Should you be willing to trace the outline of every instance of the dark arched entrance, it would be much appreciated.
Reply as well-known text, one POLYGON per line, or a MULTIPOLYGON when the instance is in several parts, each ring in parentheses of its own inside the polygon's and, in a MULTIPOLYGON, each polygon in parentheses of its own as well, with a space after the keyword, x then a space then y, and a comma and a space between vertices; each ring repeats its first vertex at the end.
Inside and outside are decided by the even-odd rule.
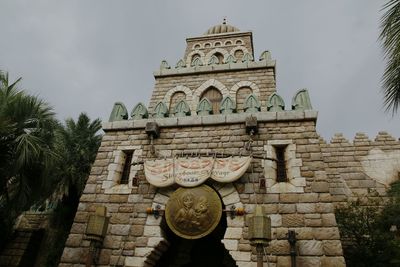
POLYGON ((165 230, 166 238, 170 244, 168 250, 165 252, 154 266, 157 267, 238 267, 229 253, 221 242, 224 236, 227 226, 226 214, 223 212, 220 222, 213 232, 203 238, 191 240, 180 237, 173 233, 166 223, 165 218, 163 219, 161 227, 165 230))

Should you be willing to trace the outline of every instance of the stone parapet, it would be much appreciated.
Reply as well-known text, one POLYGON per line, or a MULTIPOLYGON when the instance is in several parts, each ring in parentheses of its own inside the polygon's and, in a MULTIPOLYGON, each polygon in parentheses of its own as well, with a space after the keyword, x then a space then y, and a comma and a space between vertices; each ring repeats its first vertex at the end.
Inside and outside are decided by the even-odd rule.
POLYGON ((275 69, 276 64, 276 60, 267 60, 265 61, 253 61, 245 63, 241 62, 227 64, 215 65, 210 65, 190 67, 175 69, 161 69, 153 72, 154 77, 159 78, 157 77, 178 76, 184 75, 203 74, 212 73, 214 74, 220 72, 232 71, 251 70, 263 68, 271 68, 275 69))
POLYGON ((136 120, 128 120, 109 122, 103 122, 102 127, 104 131, 126 130, 131 129, 141 129, 145 128, 147 122, 156 122, 161 127, 173 127, 196 126, 218 125, 228 123, 244 123, 247 117, 252 116, 256 117, 258 122, 268 122, 291 121, 316 121, 317 119, 318 112, 314 110, 307 110, 305 111, 293 111, 271 112, 247 113, 210 115, 202 116, 175 117, 163 118, 155 118, 136 120))

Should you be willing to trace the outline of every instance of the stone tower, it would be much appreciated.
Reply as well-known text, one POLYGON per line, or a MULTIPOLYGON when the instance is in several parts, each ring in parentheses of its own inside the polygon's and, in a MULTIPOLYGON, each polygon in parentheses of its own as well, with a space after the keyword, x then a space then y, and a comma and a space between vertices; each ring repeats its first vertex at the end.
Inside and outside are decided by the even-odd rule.
POLYGON ((348 188, 341 175, 345 167, 328 168, 328 162, 339 161, 332 153, 341 149, 326 143, 316 133, 317 112, 312 109, 307 90, 299 90, 288 107, 276 91, 275 62, 267 50, 255 59, 252 33, 223 23, 212 27, 202 36, 187 38, 187 46, 182 59, 173 67, 163 60, 159 70, 154 72, 155 86, 148 106, 138 103, 129 115, 123 103, 116 103, 109 119, 103 126, 105 133, 85 188, 59 267, 85 266, 89 255, 96 266, 256 266, 257 256, 256 250, 249 238, 248 218, 259 205, 271 220, 271 238, 263 256, 265 266, 291 266, 292 259, 300 266, 345 266, 340 238, 335 218, 333 202, 346 200, 348 188), (96 209, 98 218, 106 218, 105 231, 94 240, 91 236, 96 209), (294 230, 297 241, 292 252, 288 238, 288 230, 294 230), (202 204, 206 211, 201 213, 202 204))

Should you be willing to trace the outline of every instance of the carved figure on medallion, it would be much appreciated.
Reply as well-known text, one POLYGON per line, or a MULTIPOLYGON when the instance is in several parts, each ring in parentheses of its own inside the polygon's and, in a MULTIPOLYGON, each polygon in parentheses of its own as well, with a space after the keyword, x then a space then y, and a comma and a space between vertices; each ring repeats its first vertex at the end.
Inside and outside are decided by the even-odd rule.
POLYGON ((194 227, 199 225, 198 221, 197 223, 194 207, 194 196, 191 192, 187 192, 181 196, 181 203, 182 209, 181 207, 176 215, 175 220, 178 224, 179 224, 181 228, 186 230, 190 230, 194 227))
POLYGON ((165 214, 167 223, 171 230, 177 235, 187 239, 196 239, 207 235, 213 231, 220 221, 222 214, 222 206, 221 201, 217 193, 211 188, 205 185, 193 188, 179 188, 172 194, 166 206, 165 214))

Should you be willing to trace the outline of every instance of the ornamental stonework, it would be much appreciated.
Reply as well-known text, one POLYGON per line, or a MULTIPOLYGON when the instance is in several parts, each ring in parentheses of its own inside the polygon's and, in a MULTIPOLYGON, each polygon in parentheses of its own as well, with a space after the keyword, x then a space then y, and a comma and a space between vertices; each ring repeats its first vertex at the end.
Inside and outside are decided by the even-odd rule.
POLYGON ((190 266, 201 263, 205 266, 256 266, 260 255, 254 240, 250 240, 248 220, 259 205, 270 220, 271 235, 265 246, 265 254, 260 256, 265 266, 291 266, 291 244, 288 239, 289 230, 295 232, 295 260, 298 266, 345 266, 341 240, 334 213, 334 206, 358 194, 368 194, 372 189, 384 196, 388 183, 398 178, 400 141, 381 131, 373 141, 363 134, 357 134, 353 141, 346 140, 342 135, 335 135, 331 141, 324 141, 316 131, 318 112, 313 110, 307 89, 300 89, 291 102, 281 97, 276 90, 276 75, 275 62, 268 51, 254 55, 252 33, 231 26, 217 25, 202 35, 188 38, 184 58, 171 62, 165 62, 154 72, 155 86, 148 105, 141 104, 130 110, 121 102, 116 103, 109 121, 103 124, 104 136, 82 197, 62 255, 60 267, 84 266, 87 256, 95 250, 94 265, 99 266, 190 266), (88 223, 99 207, 105 207, 108 224, 103 236, 90 237, 87 232, 88 223), (209 102, 214 112, 197 112, 198 106, 208 91, 215 96, 209 102), (121 177, 125 166, 130 166, 127 183, 121 184, 121 177), (145 127, 150 123, 154 128, 145 127))

